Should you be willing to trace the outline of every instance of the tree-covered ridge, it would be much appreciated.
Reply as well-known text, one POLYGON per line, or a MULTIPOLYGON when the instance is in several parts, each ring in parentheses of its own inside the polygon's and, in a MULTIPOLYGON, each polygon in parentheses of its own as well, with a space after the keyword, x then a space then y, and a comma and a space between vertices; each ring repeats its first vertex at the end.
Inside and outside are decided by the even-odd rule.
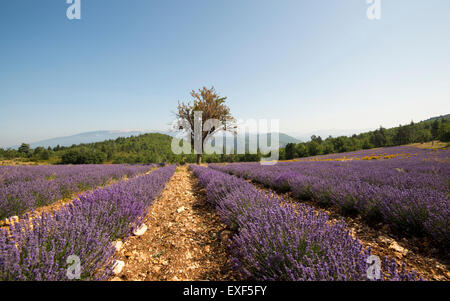
MULTIPOLYGON (((38 147, 32 150, 27 144, 23 144, 18 150, 11 149, 5 150, 0 148, 0 160, 9 160, 18 158, 23 160, 35 162, 46 162, 55 164, 134 163, 158 163, 162 162, 185 163, 192 163, 196 161, 195 155, 174 155, 171 149, 172 137, 162 134, 153 133, 87 144, 74 145, 70 147, 60 147, 48 148, 38 147)), ((281 159, 286 159, 352 151, 371 148, 402 145, 440 140, 446 142, 450 142, 450 114, 420 122, 388 129, 381 127, 377 130, 356 135, 350 137, 344 136, 334 138, 330 137, 323 139, 319 136, 312 136, 311 141, 297 144, 291 143, 281 149, 280 154, 281 159)), ((262 154, 251 154, 239 155, 234 154, 230 155, 204 155, 204 161, 208 163, 219 162, 240 162, 259 161, 262 154)))
MULTIPOLYGON (((53 148, 44 148, 40 147, 32 149, 25 143, 17 150, 10 149, 6 150, 0 149, 0 160, 7 160, 19 158, 24 160, 38 162, 47 162, 55 164, 92 164, 111 163, 118 164, 127 163, 131 164, 138 163, 158 163, 162 162, 181 163, 196 163, 196 156, 193 154, 174 155, 171 149, 172 137, 163 134, 151 133, 131 137, 86 144, 74 145, 70 147, 63 147, 57 146, 53 148)), ((204 155, 205 162, 232 162, 257 161, 260 159, 260 155, 204 155)))
POLYGON ((414 143, 423 143, 438 140, 445 142, 450 142, 450 114, 433 118, 417 123, 411 122, 410 124, 388 129, 381 127, 377 130, 352 136, 330 137, 323 139, 319 136, 312 136, 310 141, 297 144, 289 144, 280 151, 281 158, 289 160, 295 158, 346 152, 354 151, 364 149, 404 145, 414 143))

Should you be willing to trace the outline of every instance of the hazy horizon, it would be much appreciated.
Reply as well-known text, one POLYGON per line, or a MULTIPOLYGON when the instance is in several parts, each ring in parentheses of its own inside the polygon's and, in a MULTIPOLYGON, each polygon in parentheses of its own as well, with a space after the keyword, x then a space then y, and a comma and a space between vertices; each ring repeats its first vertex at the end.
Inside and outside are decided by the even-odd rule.
MULTIPOLYGON (((351 136, 354 134, 358 134, 375 130, 381 126, 387 128, 386 126, 381 125, 375 128, 357 129, 319 129, 314 131, 294 132, 286 132, 280 131, 280 133, 285 134, 299 140, 303 142, 309 141, 312 135, 319 136, 325 139, 330 136, 334 137, 343 136, 351 136)), ((54 137, 50 137, 39 140, 33 141, 23 141, 14 145, 6 145, 2 146, 0 143, 0 148, 17 148, 23 143, 31 144, 35 144, 51 140, 66 138, 85 134, 96 133, 108 132, 113 133, 121 133, 128 134, 119 137, 129 137, 128 133, 129 134, 136 133, 142 134, 149 133, 161 133, 165 134, 170 133, 176 133, 168 128, 164 129, 139 129, 105 130, 103 129, 79 133, 79 132, 63 136, 54 137)), ((419 122, 435 117, 441 116, 439 115, 413 122, 419 122)), ((253 134, 263 134, 260 132, 248 132, 246 133, 253 134)), ((404 125, 410 123, 408 122, 401 124, 404 125)), ((440 114, 443 115, 448 115, 446 114, 440 114)), ((103 140, 97 140, 100 141, 105 141, 103 140)))
POLYGON ((387 128, 448 114, 450 109, 450 2, 410 0, 382 1, 381 20, 369 20, 366 15, 368 5, 365 0, 283 1, 246 0, 212 1, 201 0, 191 1, 172 0, 163 2, 140 0, 129 2, 94 1, 82 0, 81 20, 68 20, 66 16, 67 5, 65 0, 46 2, 25 0, 1 2, 0 8, 0 147, 4 147, 101 130, 150 129, 163 132, 169 128, 178 100, 188 101, 190 90, 214 85, 220 94, 227 97, 233 116, 243 119, 280 119, 280 131, 287 134, 376 129, 380 126, 387 128))

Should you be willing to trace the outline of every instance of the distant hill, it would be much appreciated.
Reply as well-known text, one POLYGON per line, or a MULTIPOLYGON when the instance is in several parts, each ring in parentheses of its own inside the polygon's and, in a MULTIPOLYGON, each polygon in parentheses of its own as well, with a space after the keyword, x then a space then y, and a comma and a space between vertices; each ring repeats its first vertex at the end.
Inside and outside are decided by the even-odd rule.
POLYGON ((311 132, 297 132, 287 133, 291 136, 295 138, 305 142, 310 140, 313 135, 317 136, 321 136, 322 138, 326 138, 330 136, 334 137, 345 136, 352 136, 353 134, 357 134, 370 131, 372 129, 330 129, 326 130, 319 130, 311 132))
POLYGON ((415 143, 423 143, 438 140, 445 142, 450 142, 450 114, 435 117, 417 123, 413 122, 393 128, 385 128, 381 127, 373 131, 358 133, 351 135, 342 135, 337 137, 329 136, 322 136, 317 133, 306 142, 300 143, 292 147, 290 146, 280 152, 282 159, 289 159, 336 153, 341 153, 365 149, 404 145, 415 143))
MULTIPOLYGON (((69 164, 75 162, 117 163, 195 162, 195 154, 175 155, 172 151, 171 146, 173 137, 178 135, 173 132, 145 133, 138 131, 98 131, 51 139, 31 144, 31 149, 0 149, 0 159, 7 159, 21 158, 37 162, 64 163, 69 164)), ((387 129, 381 127, 377 130, 345 136, 331 137, 320 137, 316 134, 312 141, 304 142, 284 133, 279 133, 280 157, 285 159, 359 150, 380 147, 403 145, 420 142, 428 142, 433 140, 450 141, 450 113, 420 122, 387 129), (290 143, 294 144, 294 146, 285 147, 290 143)), ((205 162, 240 162, 257 161, 261 158, 261 154, 252 154, 217 155, 204 155, 205 162)), ((246 146, 252 138, 260 140, 261 136, 250 133, 245 136, 246 146)), ((226 136, 226 145, 236 145, 237 143, 234 137, 226 136)), ((268 144, 270 144, 270 133, 268 144)))
POLYGON ((61 163, 70 163, 70 156, 77 157, 86 154, 90 154, 101 158, 100 162, 127 163, 156 163, 165 161, 170 162, 176 161, 176 155, 172 154, 171 147, 172 137, 168 135, 156 133, 149 133, 136 136, 124 137, 120 137, 114 140, 113 139, 105 141, 83 144, 67 147, 54 148, 54 153, 61 158, 61 163))
MULTIPOLYGON (((69 147, 75 145, 86 144, 106 141, 109 140, 114 140, 118 138, 128 138, 132 136, 139 136, 145 134, 151 133, 155 133, 167 135, 173 137, 177 134, 175 132, 165 131, 92 131, 64 137, 59 137, 36 142, 30 144, 30 148, 42 147, 46 148, 50 147, 53 148, 57 146, 65 147, 69 147)), ((301 142, 301 141, 286 134, 280 133, 279 138, 280 146, 283 147, 290 143, 297 143, 301 142)), ((249 139, 249 135, 247 133, 246 141, 250 140, 249 139)), ((17 149, 20 146, 15 146, 11 148, 17 149)))
MULTIPOLYGON (((279 133, 279 143, 280 147, 285 147, 287 144, 292 143, 296 144, 301 142, 301 140, 295 138, 289 135, 283 133, 279 133)), ((252 138, 253 140, 251 141, 259 141, 262 136, 262 134, 256 135, 258 134, 246 134, 245 137, 245 142, 247 146, 249 142, 252 138)), ((229 144, 233 144, 233 139, 234 141, 236 139, 227 135, 226 140, 227 145, 229 144)), ((271 136, 274 133, 268 133, 266 137, 267 137, 268 142, 267 142, 270 147, 271 136)), ((235 141, 234 144, 235 148, 237 146, 237 142, 235 141)))
MULTIPOLYGON (((144 133, 137 131, 130 132, 108 131, 97 131, 66 137, 57 138, 32 144, 32 149, 30 155, 32 159, 41 160, 49 160, 54 163, 77 164, 81 162, 92 163, 112 162, 113 163, 146 163, 169 162, 195 162, 195 155, 191 154, 185 155, 174 155, 171 148, 173 136, 177 136, 175 132, 157 133, 144 133), (38 145, 45 148, 36 153, 38 145), (51 151, 46 149, 49 146, 53 146, 51 151), (105 141, 96 141, 101 139, 105 141)), ((289 143, 298 143, 300 141, 285 134, 279 134, 280 147, 284 147, 289 143)), ((257 154, 254 156, 241 154, 233 157, 233 160, 245 161, 258 160, 257 154)), ((219 155, 204 155, 205 160, 214 161, 221 160, 219 155)), ((253 138, 260 139, 254 134, 247 134, 245 138, 246 144, 253 138)), ((228 137, 226 143, 233 143, 233 137, 228 137)), ((269 145, 272 134, 268 134, 269 145)))
POLYGON ((299 143, 302 141, 298 139, 286 134, 282 133, 279 134, 280 145, 283 147, 288 144, 291 143, 295 143, 293 144, 299 143))
MULTIPOLYGON (((348 137, 365 133, 371 132, 374 130, 366 128, 367 129, 337 129, 319 130, 311 132, 289 132, 288 134, 293 137, 297 138, 305 142, 310 141, 312 135, 323 137, 321 138, 325 139, 330 136, 335 137, 347 136, 348 137)), ((434 117, 418 122, 419 123, 428 123, 437 120, 446 120, 450 119, 450 114, 443 115, 434 117)))
POLYGON ((437 120, 450 119, 450 114, 446 114, 448 115, 443 115, 435 117, 430 118, 424 121, 425 122, 433 121, 437 120))
MULTIPOLYGON (((99 142, 110 140, 114 140, 121 137, 125 138, 133 136, 138 136, 147 133, 159 133, 171 135, 171 132, 136 131, 92 131, 64 137, 59 137, 41 141, 35 142, 30 144, 30 148, 43 147, 49 147, 53 148, 59 145, 60 146, 68 147, 73 145, 84 144, 99 142)), ((16 146, 12 148, 19 148, 16 146)))

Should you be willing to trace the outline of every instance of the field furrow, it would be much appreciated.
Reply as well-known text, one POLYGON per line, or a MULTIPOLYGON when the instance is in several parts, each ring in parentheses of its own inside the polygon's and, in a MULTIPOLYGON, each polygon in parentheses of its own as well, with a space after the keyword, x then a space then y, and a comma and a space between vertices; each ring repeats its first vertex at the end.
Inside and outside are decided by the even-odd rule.
POLYGON ((118 276, 111 279, 116 281, 127 280, 158 281, 194 281, 213 280, 218 281, 235 279, 231 267, 226 237, 228 232, 225 225, 221 223, 214 206, 206 202, 205 191, 199 186, 198 181, 186 167, 179 167, 161 195, 150 208, 144 222, 150 229, 141 236, 135 236, 130 238, 119 253, 119 259, 126 263, 124 269, 118 276))
POLYGON ((141 224, 149 207, 164 188, 165 184, 172 176, 175 170, 175 166, 171 165, 128 181, 121 181, 106 188, 97 189, 79 197, 70 204, 63 206, 51 214, 45 212, 38 218, 34 218, 30 223, 27 217, 6 229, 0 229, 0 280, 105 280, 112 274, 116 240, 126 240, 141 224), (73 271, 73 264, 78 267, 79 274, 76 267, 73 271))
POLYGON ((448 150, 437 152, 401 147, 386 150, 381 154, 371 153, 375 159, 364 160, 368 156, 354 157, 349 161, 343 161, 334 155, 320 160, 301 162, 285 162, 272 166, 264 166, 255 163, 229 164, 210 164, 211 168, 244 178, 281 192, 289 192, 300 201, 311 201, 325 207, 336 207, 344 216, 359 216, 369 224, 382 224, 403 237, 414 237, 432 240, 437 248, 446 253, 450 245, 450 213, 449 188, 450 166, 446 159, 450 156, 448 150))
POLYGON ((31 210, 51 205, 59 201, 71 200, 77 194, 116 182, 123 179, 130 178, 143 174, 152 169, 156 165, 138 165, 134 166, 130 165, 82 165, 78 166, 0 166, 0 220, 6 218, 13 216, 19 216, 31 210))
MULTIPOLYGON (((426 280, 445 281, 450 281, 450 272, 449 267, 444 255, 439 253, 437 249, 425 248, 431 244, 429 240, 416 240, 407 239, 398 235, 394 235, 386 225, 380 224, 376 227, 367 225, 361 217, 342 216, 338 208, 328 206, 324 207, 313 201, 302 201, 302 203, 309 206, 318 212, 327 214, 332 222, 344 222, 347 226, 349 233, 355 238, 359 240, 365 249, 370 248, 372 254, 382 258, 387 257, 395 260, 400 265, 405 264, 407 269, 417 271, 420 276, 426 280)), ((290 192, 281 193, 254 182, 247 180, 250 183, 254 185, 257 190, 263 192, 269 196, 281 197, 295 207, 299 200, 293 196, 290 192)))
POLYGON ((419 280, 416 271, 407 271, 404 265, 400 268, 394 260, 388 258, 380 259, 379 274, 371 274, 370 264, 375 260, 370 251, 365 249, 361 243, 351 235, 345 223, 332 221, 327 214, 318 212, 308 206, 300 204, 293 205, 279 196, 270 196, 256 189, 252 184, 233 176, 204 167, 192 166, 195 175, 199 177, 199 183, 205 187, 208 201, 215 205, 222 219, 235 233, 231 242, 234 268, 247 280, 286 280, 294 281, 327 280, 331 281, 342 280, 419 280))

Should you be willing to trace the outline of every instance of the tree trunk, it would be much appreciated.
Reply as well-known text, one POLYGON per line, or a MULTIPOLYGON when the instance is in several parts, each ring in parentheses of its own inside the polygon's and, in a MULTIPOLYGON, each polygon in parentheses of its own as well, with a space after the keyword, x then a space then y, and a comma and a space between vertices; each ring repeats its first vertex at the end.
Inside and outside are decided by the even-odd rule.
POLYGON ((197 165, 200 165, 202 161, 202 154, 197 154, 197 165))

